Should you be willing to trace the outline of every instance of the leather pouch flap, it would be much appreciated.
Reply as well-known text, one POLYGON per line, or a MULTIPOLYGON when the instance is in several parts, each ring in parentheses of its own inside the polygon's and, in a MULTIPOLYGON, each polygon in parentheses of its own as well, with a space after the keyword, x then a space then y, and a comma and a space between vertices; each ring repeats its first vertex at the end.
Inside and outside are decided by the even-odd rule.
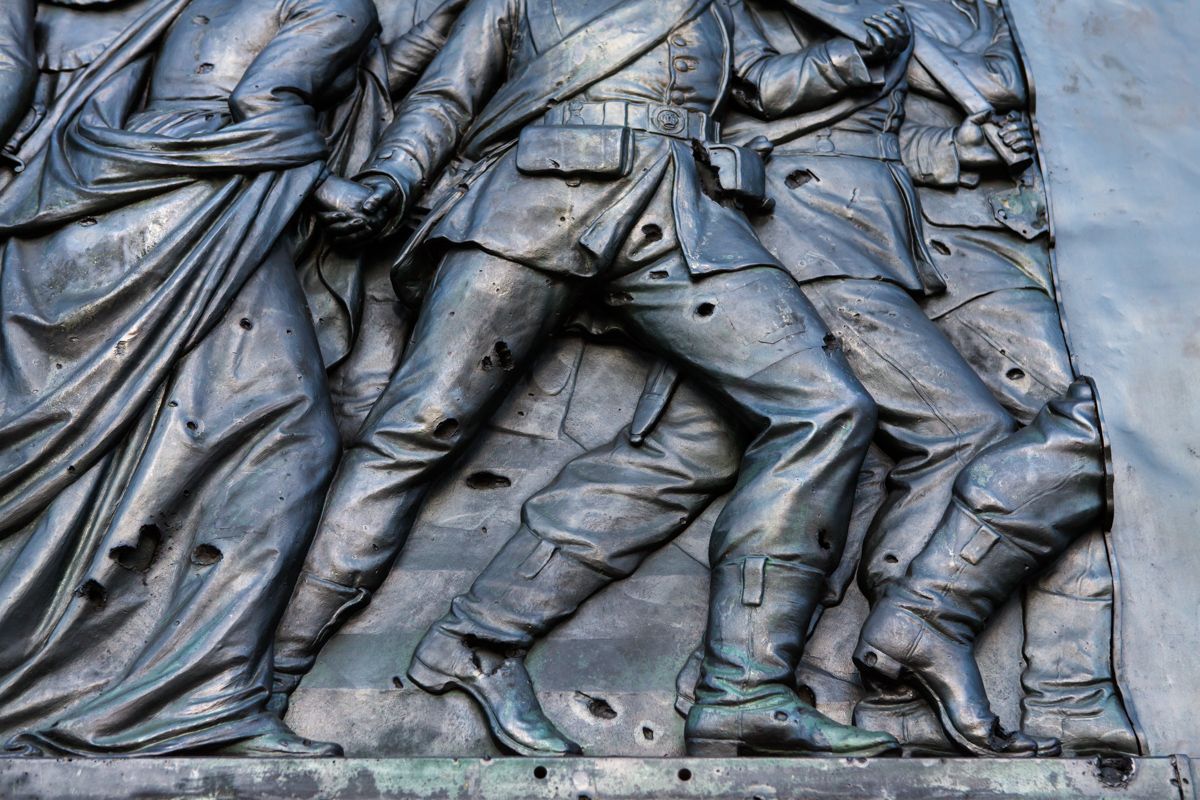
POLYGON ((631 129, 615 126, 532 126, 524 129, 520 135, 517 150, 517 167, 520 172, 531 175, 583 176, 601 178, 616 178, 628 175, 631 171, 633 142, 631 129))

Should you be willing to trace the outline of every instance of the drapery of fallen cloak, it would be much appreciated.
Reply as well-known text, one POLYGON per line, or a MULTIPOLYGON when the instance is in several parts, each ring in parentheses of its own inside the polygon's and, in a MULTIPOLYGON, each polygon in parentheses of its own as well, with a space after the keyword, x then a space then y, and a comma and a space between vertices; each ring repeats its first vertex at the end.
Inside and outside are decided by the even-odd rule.
MULTIPOLYGON (((278 721, 262 712, 270 676, 270 641, 337 454, 337 437, 327 393, 322 352, 301 285, 338 296, 343 316, 353 317, 355 264, 315 241, 311 226, 296 225, 303 202, 326 166, 351 173, 357 148, 387 119, 386 68, 377 46, 297 29, 296 52, 323 47, 331 65, 366 52, 354 95, 323 113, 299 101, 234 123, 227 102, 144 102, 153 57, 188 0, 156 0, 55 88, 56 94, 15 152, 26 168, 0 189, 0 520, 0 734, 28 752, 145 755, 207 748, 274 730, 278 721)), ((335 342, 323 348, 334 358, 346 347, 335 342)))

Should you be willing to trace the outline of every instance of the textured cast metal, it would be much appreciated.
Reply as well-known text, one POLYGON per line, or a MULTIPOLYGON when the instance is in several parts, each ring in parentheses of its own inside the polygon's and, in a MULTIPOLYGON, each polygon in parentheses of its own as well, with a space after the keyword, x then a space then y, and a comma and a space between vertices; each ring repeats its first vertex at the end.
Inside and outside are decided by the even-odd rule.
POLYGON ((1200 16, 1193 1, 1053 0, 3 0, 0 28, 0 795, 7 797, 1033 797, 1195 798, 1190 753, 1200 747, 1194 466, 1200 451, 1190 377, 1197 350, 1200 16))

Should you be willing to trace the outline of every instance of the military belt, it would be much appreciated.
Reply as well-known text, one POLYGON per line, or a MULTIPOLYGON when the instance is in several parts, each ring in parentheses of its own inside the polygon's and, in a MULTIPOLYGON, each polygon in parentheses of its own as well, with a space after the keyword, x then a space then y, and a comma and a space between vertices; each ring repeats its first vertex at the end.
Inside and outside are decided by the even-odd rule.
POLYGON ((599 102, 570 101, 553 107, 544 117, 542 123, 548 125, 594 125, 619 126, 680 139, 713 142, 718 141, 718 126, 707 113, 677 106, 640 102, 615 101, 599 102))
POLYGON ((856 156, 880 160, 899 161, 901 157, 899 138, 895 133, 847 131, 843 130, 824 130, 802 136, 777 146, 773 153, 777 155, 800 154, 830 154, 856 156))

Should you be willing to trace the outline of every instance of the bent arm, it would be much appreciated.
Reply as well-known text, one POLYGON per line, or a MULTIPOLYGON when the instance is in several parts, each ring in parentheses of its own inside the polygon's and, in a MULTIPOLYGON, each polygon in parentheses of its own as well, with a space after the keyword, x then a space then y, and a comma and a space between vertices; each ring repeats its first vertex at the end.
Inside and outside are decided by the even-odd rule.
POLYGON ((398 110, 396 118, 384 133, 369 164, 359 176, 384 175, 392 179, 406 194, 424 189, 456 150, 476 116, 506 78, 511 32, 519 20, 519 0, 472 0, 459 18, 448 40, 398 110))
POLYGON ((231 96, 230 105, 235 121, 251 118, 290 106, 319 107, 331 99, 341 90, 349 91, 353 84, 356 66, 372 37, 378 33, 379 25, 374 4, 369 0, 292 0, 285 8, 285 15, 279 32, 251 63, 231 96))
MULTIPOLYGON (((1028 93, 1020 56, 1006 19, 997 13, 992 18, 993 29, 989 44, 980 52, 971 52, 934 39, 951 60, 955 62, 966 78, 988 101, 997 111, 1026 110, 1028 103, 1028 93)), ((910 62, 909 81, 914 91, 943 100, 950 100, 945 92, 935 79, 915 59, 910 62)))
POLYGON ((393 98, 401 96, 417 79, 445 45, 451 29, 468 0, 446 0, 427 19, 418 23, 411 29, 393 41, 385 43, 388 66, 389 90, 393 98))
POLYGON ((735 99, 753 113, 765 119, 773 119, 826 106, 850 92, 875 85, 876 81, 856 46, 849 39, 838 37, 806 47, 794 53, 781 54, 772 48, 741 0, 733 0, 728 4, 733 17, 734 45, 735 99))

